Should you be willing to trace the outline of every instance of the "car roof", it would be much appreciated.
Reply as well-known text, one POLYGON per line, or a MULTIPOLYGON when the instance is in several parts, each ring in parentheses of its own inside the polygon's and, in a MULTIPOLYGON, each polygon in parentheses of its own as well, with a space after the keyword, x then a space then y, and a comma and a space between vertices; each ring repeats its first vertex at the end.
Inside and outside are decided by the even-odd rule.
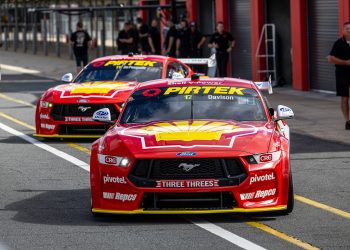
POLYGON ((202 78, 198 80, 192 80, 189 78, 185 78, 183 79, 162 79, 145 82, 139 85, 138 86, 135 90, 147 89, 152 88, 160 87, 179 86, 206 86, 210 85, 221 86, 230 86, 257 89, 256 85, 251 81, 242 79, 234 78, 202 78))
POLYGON ((156 55, 134 55, 130 56, 126 55, 109 55, 111 56, 107 56, 94 59, 91 63, 100 61, 113 60, 149 60, 162 61, 173 60, 178 60, 176 59, 171 57, 156 55))

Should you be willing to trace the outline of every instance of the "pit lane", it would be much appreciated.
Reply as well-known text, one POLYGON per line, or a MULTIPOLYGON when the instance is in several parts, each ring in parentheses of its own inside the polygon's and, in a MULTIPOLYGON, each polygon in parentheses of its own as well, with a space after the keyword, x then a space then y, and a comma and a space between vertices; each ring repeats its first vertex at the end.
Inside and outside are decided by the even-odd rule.
MULTIPOLYGON (((1 228, 0 241, 12 249, 59 249, 66 248, 145 249, 164 248, 177 249, 187 247, 193 249, 201 248, 206 249, 213 248, 234 249, 239 247, 223 237, 229 232, 267 249, 290 249, 318 247, 326 249, 349 248, 350 220, 338 214, 306 204, 297 200, 294 212, 288 216, 281 216, 207 215, 191 217, 175 216, 114 216, 97 219, 92 218, 89 212, 89 178, 88 173, 63 159, 39 148, 7 132, 0 130, 1 151, 0 186, 1 190, 0 211, 1 228), (220 229, 212 232, 192 223, 206 221, 220 229), (259 225, 264 225, 265 232, 259 225), (297 240, 303 244, 297 244, 297 240)), ((350 185, 348 181, 350 156, 350 145, 346 143, 327 139, 317 136, 318 131, 303 131, 295 121, 290 121, 291 128, 296 127, 296 133, 292 133, 292 159, 295 193, 349 213, 349 197, 350 185)), ((35 105, 38 98, 45 89, 56 84, 51 81, 45 82, 26 81, 17 82, 14 76, 10 81, 0 82, 0 92, 11 99, 0 98, 0 112, 13 118, 12 120, 0 115, 0 122, 27 135, 32 135, 34 122, 34 108, 25 103, 35 105)), ((87 163, 89 159, 88 153, 61 141, 53 140, 44 143, 87 163)), ((274 107, 278 103, 288 104, 288 96, 276 95, 269 98, 274 107)), ((74 141, 81 149, 90 147, 91 141, 74 141)), ((309 110, 300 108, 296 115, 300 117, 309 117, 309 110)), ((331 108, 338 103, 328 102, 331 108)), ((18 76, 18 80, 23 80, 23 76, 18 76)))

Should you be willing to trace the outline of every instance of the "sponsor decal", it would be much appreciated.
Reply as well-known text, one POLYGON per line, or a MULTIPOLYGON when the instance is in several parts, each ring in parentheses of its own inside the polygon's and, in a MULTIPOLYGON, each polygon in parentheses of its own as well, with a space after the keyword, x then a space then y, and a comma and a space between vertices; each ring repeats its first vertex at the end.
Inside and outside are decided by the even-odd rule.
POLYGON ((169 87, 165 90, 164 95, 174 94, 185 95, 193 95, 200 94, 207 95, 211 94, 218 95, 244 95, 243 91, 244 91, 245 88, 230 87, 222 86, 185 86, 183 87, 169 87))
POLYGON ((253 192, 241 194, 240 195, 241 200, 248 200, 261 198, 264 199, 266 197, 272 196, 276 194, 276 188, 272 188, 274 189, 263 190, 259 190, 255 192, 253 192))
POLYGON ((281 107, 280 110, 282 112, 289 112, 292 110, 289 108, 285 107, 281 107))
POLYGON ((42 128, 50 130, 54 130, 55 129, 55 125, 43 123, 41 123, 40 127, 41 125, 41 129, 42 128))
POLYGON ((88 106, 78 106, 78 110, 82 112, 86 112, 88 110, 92 108, 88 106))
POLYGON ((178 81, 174 80, 176 81, 169 81, 168 84, 169 86, 176 85, 192 85, 190 84, 197 85, 222 85, 223 82, 219 81, 215 82, 217 81, 178 81))
POLYGON ((79 103, 87 103, 90 101, 87 99, 80 99, 76 101, 79 103))
POLYGON ((109 118, 109 112, 101 110, 99 111, 98 111, 94 113, 94 117, 95 119, 108 120, 109 118))
POLYGON ((156 88, 154 89, 149 89, 145 90, 142 94, 143 96, 150 97, 158 95, 161 93, 161 89, 156 88))
POLYGON ((195 152, 179 152, 175 154, 178 156, 195 156, 198 154, 195 152))
POLYGON ((202 180, 161 180, 157 181, 157 188, 201 188, 218 187, 219 185, 219 180, 211 179, 204 179, 202 180))
POLYGON ((200 164, 192 164, 184 163, 180 163, 178 166, 178 168, 183 168, 181 169, 185 172, 189 172, 194 168, 200 166, 200 164))
POLYGON ((106 184, 110 183, 117 184, 126 184, 127 182, 125 181, 125 177, 117 177, 109 176, 108 174, 105 176, 103 176, 103 183, 106 184))
POLYGON ((45 120, 50 119, 49 115, 44 113, 40 113, 40 119, 47 119, 45 120))
POLYGON ((93 121, 92 117, 65 117, 65 121, 70 122, 89 122, 93 121))
POLYGON ((106 155, 98 154, 98 159, 99 163, 103 164, 114 165, 119 165, 123 158, 121 157, 106 155))
POLYGON ((158 63, 154 61, 138 60, 111 60, 109 61, 102 61, 96 62, 91 65, 94 67, 100 67, 105 66, 103 67, 112 66, 118 67, 125 66, 144 67, 153 67, 158 63))
POLYGON ((255 175, 250 177, 250 183, 248 184, 252 184, 258 182, 262 182, 266 181, 275 180, 275 176, 274 173, 269 173, 271 174, 259 175, 255 174, 255 175))
POLYGON ((106 199, 115 200, 119 200, 123 202, 128 201, 135 201, 137 197, 137 194, 123 194, 118 192, 114 193, 108 192, 103 192, 103 198, 106 199))

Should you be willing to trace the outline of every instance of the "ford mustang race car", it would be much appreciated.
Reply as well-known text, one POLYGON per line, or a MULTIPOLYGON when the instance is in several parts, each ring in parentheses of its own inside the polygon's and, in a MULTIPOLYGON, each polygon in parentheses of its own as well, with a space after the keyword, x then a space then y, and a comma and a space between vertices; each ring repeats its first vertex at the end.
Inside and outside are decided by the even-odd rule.
MULTIPOLYGON (((152 213, 215 213, 276 211, 289 214, 293 209, 294 202, 292 176, 289 160, 289 128, 284 120, 295 116, 289 107, 279 105, 276 111, 268 107, 267 100, 260 91, 271 87, 269 82, 254 83, 246 80, 226 78, 200 79, 194 77, 190 79, 152 81, 138 86, 128 99, 116 124, 107 131, 105 135, 92 144, 90 167, 92 205, 92 212, 95 216, 101 213, 125 214, 152 213)), ((106 122, 112 121, 107 108, 94 113, 94 119, 106 122)))
POLYGON ((193 74, 191 68, 176 59, 162 56, 112 56, 100 58, 93 61, 82 70, 73 81, 73 74, 67 74, 63 76, 62 80, 70 83, 51 88, 42 95, 37 104, 36 114, 35 118, 36 122, 36 132, 35 136, 42 137, 94 137, 98 137, 106 131, 110 125, 101 123, 92 120, 92 115, 97 109, 106 108, 110 110, 112 120, 116 120, 126 99, 138 83, 163 78, 183 78, 193 74))

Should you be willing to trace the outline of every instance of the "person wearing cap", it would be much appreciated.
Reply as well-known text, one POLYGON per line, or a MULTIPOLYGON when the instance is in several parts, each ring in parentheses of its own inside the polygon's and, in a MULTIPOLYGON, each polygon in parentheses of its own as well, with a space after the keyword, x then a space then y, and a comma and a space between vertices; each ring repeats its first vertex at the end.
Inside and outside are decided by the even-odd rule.
POLYGON ((124 29, 119 32, 117 40, 118 50, 120 50, 122 55, 126 55, 131 52, 136 53, 138 52, 138 33, 132 27, 132 26, 131 22, 125 22, 124 25, 124 29))
POLYGON ((224 31, 224 26, 223 22, 218 22, 217 25, 217 30, 211 37, 210 41, 208 45, 209 48, 214 48, 216 49, 216 53, 217 69, 218 77, 226 77, 227 75, 227 66, 228 62, 229 54, 232 50, 235 44, 235 42, 234 38, 231 33, 224 31))
POLYGON ((186 58, 190 57, 190 41, 189 43, 190 35, 190 29, 188 28, 188 24, 187 20, 183 19, 180 23, 180 28, 178 31, 178 36, 176 42, 176 56, 179 57, 186 58))
POLYGON ((202 56, 202 49, 206 39, 204 35, 199 31, 195 22, 191 22, 190 25, 189 46, 190 44, 190 53, 189 53, 191 58, 201 58, 202 56))

